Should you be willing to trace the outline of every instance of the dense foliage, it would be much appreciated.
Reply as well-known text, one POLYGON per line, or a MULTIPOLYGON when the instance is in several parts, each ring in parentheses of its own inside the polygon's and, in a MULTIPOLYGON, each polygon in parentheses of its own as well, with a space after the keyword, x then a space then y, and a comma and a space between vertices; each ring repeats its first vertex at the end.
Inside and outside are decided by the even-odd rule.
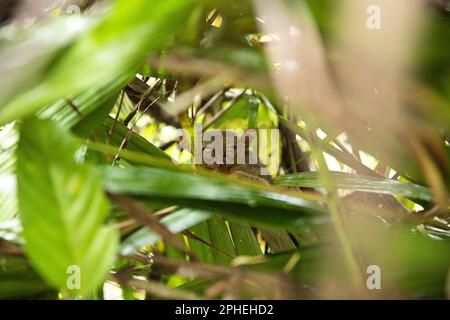
MULTIPOLYGON (((372 1, 295 0, 287 1, 254 0, 151 0, 81 1, 45 0, 39 1, 4 1, 0 9, 0 298, 65 299, 195 299, 423 298, 449 298, 450 290, 449 158, 450 154, 450 17, 446 1, 379 0, 373 11, 372 1), (255 132, 267 142, 258 151, 258 165, 207 166, 194 163, 196 140, 202 156, 209 147, 198 134, 206 136, 215 132, 255 132), (264 170, 264 178, 254 170, 264 170)), ((245 153, 252 149, 244 140, 245 153)))

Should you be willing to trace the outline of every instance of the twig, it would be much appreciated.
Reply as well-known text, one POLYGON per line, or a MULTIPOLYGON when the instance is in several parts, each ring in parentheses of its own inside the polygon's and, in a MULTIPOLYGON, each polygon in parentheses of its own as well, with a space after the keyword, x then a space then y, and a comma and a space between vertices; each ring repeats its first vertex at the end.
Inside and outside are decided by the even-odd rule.
POLYGON ((109 144, 109 142, 115 130, 116 126, 121 110, 124 98, 125 92, 126 91, 122 91, 121 99, 119 105, 118 104, 118 109, 115 116, 114 121, 108 133, 106 144, 109 144))
POLYGON ((0 253, 12 256, 19 257, 25 257, 25 254, 21 246, 14 243, 9 242, 5 240, 0 239, 0 253))
MULTIPOLYGON (((128 129, 127 133, 124 138, 120 145, 116 155, 113 161, 112 165, 114 166, 120 158, 119 154, 126 147, 128 143, 131 138, 133 131, 133 127, 135 126, 140 117, 138 117, 138 119, 136 119, 133 125, 128 129)), ((162 95, 157 98, 144 109, 141 115, 145 113, 148 109, 162 97, 162 95)))
POLYGON ((405 137, 410 149, 412 154, 416 157, 416 160, 421 168, 424 175, 430 187, 433 192, 435 204, 438 205, 436 209, 432 211, 432 214, 428 214, 427 217, 435 216, 443 214, 448 214, 448 202, 449 200, 445 185, 440 174, 439 170, 429 154, 429 152, 420 142, 413 138, 405 137))
MULTIPOLYGON (((131 120, 141 108, 142 103, 147 100, 155 90, 159 89, 161 83, 161 79, 158 79, 152 87, 150 87, 145 91, 140 100, 135 106, 131 112, 126 117, 123 122, 126 127, 131 120)), ((155 100, 149 105, 151 105, 157 101, 155 100)))
POLYGON ((210 16, 209 17, 207 21, 207 24, 211 25, 219 15, 219 13, 217 9, 214 9, 210 16))
POLYGON ((355 157, 354 154, 349 151, 348 150, 336 137, 332 139, 333 143, 337 145, 341 151, 349 157, 354 158, 354 159, 362 164, 361 160, 355 157))
MULTIPOLYGON (((287 275, 273 275, 265 272, 253 271, 240 267, 236 267, 230 268, 196 262, 192 262, 188 263, 184 261, 176 260, 159 255, 154 255, 152 259, 153 266, 158 266, 158 270, 167 274, 177 274, 184 277, 213 277, 227 281, 238 272, 242 281, 236 284, 237 286, 250 285, 254 286, 257 292, 271 296, 273 295, 273 290, 279 289, 283 291, 287 297, 294 298, 305 297, 306 294, 310 295, 310 292, 306 292, 298 287, 296 282, 287 275)), ((132 258, 135 258, 144 263, 148 263, 148 257, 141 255, 133 255, 132 258)))
POLYGON ((199 110, 198 111, 195 116, 198 116, 203 114, 221 97, 230 89, 227 87, 225 88, 223 88, 218 92, 210 99, 206 102, 204 106, 199 110))
POLYGON ((120 195, 113 194, 109 194, 109 197, 125 211, 129 213, 132 216, 139 222, 146 226, 157 233, 171 244, 178 248, 184 252, 186 249, 184 242, 174 234, 154 216, 134 200, 128 197, 120 195))
POLYGON ((202 130, 204 131, 206 130, 212 125, 216 122, 228 111, 237 103, 244 94, 246 92, 247 88, 245 88, 236 96, 232 99, 228 107, 221 110, 216 114, 214 116, 203 128, 202 130))
POLYGON ((159 282, 151 280, 146 280, 128 279, 124 281, 111 276, 111 280, 139 289, 144 290, 148 293, 154 296, 167 299, 182 300, 202 300, 203 298, 191 292, 181 289, 168 288, 167 286, 159 282))
POLYGON ((199 242, 205 245, 210 248, 214 251, 218 253, 226 256, 232 259, 234 258, 234 257, 223 251, 215 247, 211 244, 195 235, 191 232, 189 230, 185 230, 181 233, 191 239, 199 242))
MULTIPOLYGON (((378 177, 383 177, 357 160, 353 156, 349 157, 342 151, 324 142, 324 140, 317 138, 317 142, 322 150, 327 153, 334 157, 343 163, 354 169, 361 174, 378 177)), ((297 134, 309 142, 310 138, 304 129, 290 123, 289 121, 282 117, 279 117, 280 123, 284 124, 293 130, 297 134)))
MULTIPOLYGON (((147 83, 142 80, 138 78, 136 78, 125 87, 125 91, 127 95, 133 103, 134 105, 138 104, 142 97, 142 96, 150 87, 147 83)), ((159 104, 155 103, 152 108, 148 110, 148 114, 158 121, 176 127, 176 128, 180 126, 178 119, 174 116, 170 114, 159 104)), ((151 103, 147 101, 152 97, 150 97, 143 103, 151 103)), ((172 88, 166 91, 173 91, 174 85, 172 88)), ((165 79, 167 89, 167 78, 166 81, 165 79)))
POLYGON ((84 116, 78 108, 73 102, 72 100, 68 99, 66 99, 66 101, 71 108, 75 111, 82 121, 83 119, 84 121, 84 116))
POLYGON ((316 134, 314 129, 309 131, 310 135, 309 138, 313 152, 318 164, 319 171, 321 174, 320 178, 323 182, 327 195, 327 204, 329 208, 330 216, 333 222, 336 233, 345 257, 345 261, 354 286, 357 289, 361 288, 363 280, 362 272, 352 245, 350 240, 346 232, 346 221, 345 216, 343 213, 341 201, 339 200, 335 183, 328 173, 328 167, 324 157, 322 147, 318 145, 320 140, 316 134))
POLYGON ((283 135, 285 142, 287 150, 292 158, 291 159, 290 167, 287 171, 292 169, 296 172, 304 172, 309 171, 308 162, 304 161, 306 158, 304 152, 301 150, 296 138, 296 134, 292 130, 281 123, 280 124, 280 130, 283 135))

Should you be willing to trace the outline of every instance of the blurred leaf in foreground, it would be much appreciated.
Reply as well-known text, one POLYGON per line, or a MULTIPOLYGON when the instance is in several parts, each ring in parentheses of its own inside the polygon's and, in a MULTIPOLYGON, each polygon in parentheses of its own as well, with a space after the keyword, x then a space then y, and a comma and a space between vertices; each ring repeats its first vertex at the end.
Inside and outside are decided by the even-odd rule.
POLYGON ((188 172, 176 172, 161 168, 137 167, 130 167, 125 170, 120 168, 103 166, 100 171, 106 191, 114 193, 123 193, 161 201, 220 213, 235 218, 267 226, 293 227, 302 225, 307 221, 313 221, 317 219, 323 222, 325 208, 316 203, 299 196, 287 193, 283 190, 268 190, 234 183, 226 179, 214 178, 188 172))
MULTIPOLYGON (((68 95, 75 95, 91 87, 101 87, 105 81, 129 74, 131 70, 136 69, 150 51, 160 49, 162 45, 166 44, 171 34, 179 28, 189 13, 190 1, 167 0, 163 1, 152 1, 137 0, 133 1, 117 1, 115 5, 101 22, 77 40, 66 43, 67 47, 56 60, 50 54, 55 50, 43 51, 47 64, 35 72, 28 85, 17 88, 11 99, 4 99, 4 104, 0 110, 0 123, 6 123, 14 119, 20 118, 36 111, 44 106, 68 95), (176 20, 171 18, 177 16, 176 20)), ((27 40, 37 42, 36 36, 5 48, 4 52, 17 51, 27 40)), ((45 39, 51 39, 62 32, 57 28, 51 28, 45 35, 45 39)), ((4 70, 2 74, 9 71, 12 75, 22 76, 21 70, 14 68, 10 70, 4 70)), ((25 62, 31 62, 35 56, 25 58, 25 62)), ((7 56, 1 56, 2 60, 7 56)))
POLYGON ((19 207, 25 241, 25 250, 35 268, 50 284, 67 292, 67 289, 75 289, 75 293, 87 294, 98 287, 105 277, 113 262, 117 247, 118 235, 114 230, 101 226, 109 210, 109 205, 101 189, 100 183, 94 171, 88 166, 77 163, 74 157, 76 148, 69 135, 50 120, 39 120, 31 119, 23 122, 21 130, 18 151, 18 189, 19 207), (67 280, 70 275, 71 265, 80 269, 80 285, 73 288, 67 288, 67 280))

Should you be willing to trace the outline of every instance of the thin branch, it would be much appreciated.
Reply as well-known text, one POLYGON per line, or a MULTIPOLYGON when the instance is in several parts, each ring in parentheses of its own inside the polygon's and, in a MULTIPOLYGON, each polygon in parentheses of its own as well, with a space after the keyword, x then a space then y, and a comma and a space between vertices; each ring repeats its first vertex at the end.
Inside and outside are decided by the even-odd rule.
POLYGON ((408 144, 412 154, 416 157, 416 160, 421 168, 424 175, 430 187, 433 192, 434 200, 437 207, 432 213, 427 215, 430 217, 434 215, 449 215, 448 208, 449 199, 447 191, 444 182, 437 166, 431 157, 428 150, 418 141, 414 139, 409 139, 406 136, 406 140, 408 144))
POLYGON ((115 277, 110 277, 114 282, 118 282, 124 285, 133 287, 139 289, 143 290, 150 294, 161 298, 177 300, 202 300, 203 298, 194 293, 186 290, 180 289, 169 288, 165 285, 157 281, 149 280, 145 280, 129 279, 124 281, 120 281, 115 277))
POLYGON ((131 198, 125 196, 114 194, 109 194, 110 199, 112 200, 117 204, 125 211, 135 218, 139 222, 146 226, 150 229, 157 233, 164 239, 169 243, 173 245, 178 248, 184 252, 186 248, 184 242, 180 238, 175 235, 152 214, 131 198))
POLYGON ((162 95, 157 98, 144 109, 141 115, 135 121, 133 125, 128 129, 127 133, 121 143, 112 164, 113 166, 120 160, 120 156, 119 155, 121 151, 127 147, 128 143, 131 138, 133 132, 133 128, 142 115, 143 114, 154 104, 162 97, 162 95))
POLYGON ((108 133, 106 144, 109 144, 109 142, 115 130, 117 123, 121 110, 124 98, 125 92, 126 91, 122 91, 122 93, 119 105, 115 116, 114 121, 108 133))
POLYGON ((198 116, 203 114, 221 97, 229 90, 229 87, 225 87, 227 88, 223 88, 218 92, 209 100, 207 101, 203 107, 199 110, 198 111, 195 116, 197 117, 198 116))
POLYGON ((215 123, 228 111, 238 102, 245 93, 247 89, 248 88, 245 88, 236 96, 231 100, 229 105, 228 107, 221 110, 217 113, 214 116, 203 128, 203 131, 207 130, 207 129, 215 123))
MULTIPOLYGON (((360 162, 352 155, 352 157, 348 157, 344 152, 330 145, 323 140, 318 138, 317 141, 318 144, 323 151, 329 154, 348 166, 356 170, 358 173, 378 177, 383 177, 377 173, 360 162)), ((279 117, 280 123, 284 124, 293 130, 297 134, 307 141, 310 140, 305 130, 291 123, 283 117, 279 117)))
POLYGON ((25 254, 21 246, 17 244, 1 239, 0 240, 0 253, 3 254, 11 256, 20 257, 25 257, 25 254))
POLYGON ((142 255, 133 255, 132 257, 144 263, 152 263, 153 266, 158 266, 158 270, 166 274, 177 274, 183 277, 209 277, 222 278, 226 281, 230 280, 232 276, 238 272, 241 276, 242 281, 236 284, 237 286, 249 289, 253 287, 254 291, 264 295, 268 298, 274 296, 274 290, 280 290, 286 298, 297 298, 309 296, 313 293, 298 287, 298 283, 287 275, 275 275, 268 273, 250 270, 237 266, 230 268, 214 265, 196 262, 192 262, 188 263, 184 261, 171 259, 160 255, 156 255, 152 257, 152 262, 148 261, 149 258, 142 255))
POLYGON ((84 121, 84 116, 79 109, 74 103, 72 100, 68 99, 66 99, 66 101, 71 108, 75 111, 82 121, 83 119, 84 121))
POLYGON ((207 24, 211 25, 219 15, 219 13, 217 9, 214 9, 210 16, 209 16, 207 20, 207 24))
POLYGON ((357 289, 361 288, 363 281, 362 271, 351 242, 347 233, 347 220, 342 209, 342 204, 338 196, 336 186, 334 181, 328 173, 328 167, 323 154, 324 151, 318 142, 321 141, 317 136, 315 130, 310 130, 310 141, 314 155, 317 161, 320 175, 319 177, 323 182, 327 195, 327 203, 332 221, 333 221, 334 229, 336 233, 345 257, 345 261, 354 286, 357 289))
POLYGON ((341 151, 349 157, 352 158, 354 158, 356 161, 361 162, 359 158, 358 160, 354 155, 354 154, 349 151, 348 150, 336 137, 332 139, 333 143, 337 145, 341 151))
MULTIPOLYGON (((131 112, 126 117, 123 122, 126 127, 135 115, 136 115, 137 111, 140 111, 142 105, 152 94, 155 90, 158 90, 162 82, 159 78, 152 87, 150 87, 145 91, 140 100, 135 106, 131 112)), ((151 105, 157 101, 155 99, 151 104, 151 105)))
POLYGON ((226 256, 232 259, 234 258, 234 257, 223 251, 215 247, 211 244, 197 236, 188 230, 184 230, 182 233, 182 234, 191 239, 195 241, 197 241, 205 245, 214 251, 218 253, 226 256))

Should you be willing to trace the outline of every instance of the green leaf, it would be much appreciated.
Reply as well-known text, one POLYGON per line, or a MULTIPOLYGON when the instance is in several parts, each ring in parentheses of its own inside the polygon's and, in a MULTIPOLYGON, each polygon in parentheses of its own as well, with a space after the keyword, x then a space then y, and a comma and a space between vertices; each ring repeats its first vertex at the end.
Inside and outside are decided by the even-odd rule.
POLYGON ((216 264, 224 266, 229 266, 232 260, 232 257, 236 256, 234 245, 226 222, 223 218, 219 216, 215 216, 208 220, 207 223, 210 238, 212 246, 216 248, 225 254, 213 252, 214 259, 216 264))
MULTIPOLYGON (((210 218, 211 214, 204 211, 188 209, 181 209, 162 218, 161 223, 165 225, 172 233, 178 233, 190 227, 200 223, 210 218)), ((158 233, 151 231, 147 226, 139 229, 129 236, 122 242, 120 251, 122 255, 129 255, 134 253, 145 246, 154 244, 162 238, 158 233)))
POLYGON ((236 183, 224 178, 209 176, 204 176, 198 173, 175 171, 163 168, 151 167, 128 167, 124 170, 120 168, 103 166, 98 169, 103 179, 104 186, 108 192, 127 194, 166 202, 170 204, 176 204, 223 214, 232 218, 269 226, 294 227, 303 225, 306 220, 314 220, 318 217, 322 222, 325 208, 314 202, 275 188, 265 189, 236 183))
POLYGON ((45 280, 56 288, 68 291, 72 294, 86 294, 97 288, 105 278, 114 260, 118 239, 118 232, 102 225, 109 210, 109 204, 101 189, 101 184, 94 170, 88 166, 75 162, 76 147, 68 133, 49 120, 28 119, 22 125, 18 150, 17 172, 19 208, 25 242, 25 250, 32 264, 45 280), (78 266, 80 271, 80 288, 66 288, 66 282, 71 274, 68 270, 69 266, 78 266))
MULTIPOLYGON (((160 49, 169 40, 171 35, 183 25, 191 9, 191 1, 166 0, 162 1, 134 0, 136 1, 117 1, 100 22, 76 40, 66 43, 67 47, 64 51, 59 53, 59 57, 51 63, 40 69, 26 88, 22 87, 13 98, 0 108, 0 125, 32 114, 47 104, 68 96, 77 95, 90 88, 100 88, 107 79, 114 79, 129 74, 130 70, 137 69, 149 52, 160 49), (178 17, 174 21, 173 16, 178 17)), ((45 36, 48 41, 57 36, 62 31, 53 27, 45 36)), ((18 51, 17 44, 9 50, 18 51)))
POLYGON ((260 103, 259 99, 255 98, 256 97, 252 97, 249 99, 248 114, 248 128, 251 129, 255 129, 257 125, 257 121, 258 111, 260 103))
POLYGON ((262 253, 260 246, 258 242, 255 234, 250 225, 246 223, 235 223, 230 221, 229 224, 230 232, 232 236, 236 252, 237 255, 254 256, 261 255, 262 253))
MULTIPOLYGON (((209 246, 195 239, 188 238, 189 247, 191 252, 197 257, 200 262, 209 263, 213 263, 215 258, 213 249, 209 246)), ((204 222, 197 224, 188 230, 196 237, 210 244, 211 242, 207 222, 204 222)))
MULTIPOLYGON (((36 25, 31 28, 23 30, 8 30, 2 38, 0 49, 0 75, 0 86, 2 90, 0 94, 0 105, 5 106, 17 96, 34 86, 41 81, 44 74, 51 66, 59 55, 84 32, 93 26, 94 19, 78 16, 72 16, 70 17, 59 17, 36 25)), ((18 114, 25 110, 14 110, 18 114)), ((2 114, 4 110, 0 109, 2 114)))
POLYGON ((118 96, 114 95, 106 101, 100 105, 92 112, 87 117, 83 117, 73 129, 73 133, 81 137, 87 137, 98 127, 99 123, 102 123, 109 113, 114 106, 117 100, 118 96))
POLYGON ((236 125, 240 125, 241 121, 243 123, 250 121, 250 114, 250 96, 244 95, 232 106, 214 123, 213 127, 216 128, 229 129, 236 125))
POLYGON ((270 252, 274 253, 287 251, 295 249, 296 247, 294 243, 287 232, 283 230, 271 229, 265 229, 261 230, 263 238, 267 241, 267 245, 270 249, 270 252))
MULTIPOLYGON (((160 158, 171 160, 170 156, 160 149, 138 134, 133 131, 127 145, 126 149, 136 151, 160 158)), ((119 147, 129 132, 129 128, 124 125, 118 121, 116 124, 115 129, 111 137, 110 144, 119 147)), ((105 142, 111 127, 113 127, 114 119, 108 116, 98 128, 94 131, 93 135, 94 139, 96 137, 101 140, 101 142, 105 142)))
POLYGON ((72 129, 76 134, 84 137, 88 135, 92 129, 98 126, 106 117, 114 105, 122 89, 131 77, 122 77, 105 83, 101 88, 91 88, 70 99, 71 106, 68 99, 61 100, 45 108, 38 113, 38 118, 50 119, 56 121, 61 126, 72 129), (75 112, 74 108, 78 109, 75 112))
MULTIPOLYGON (((39 113, 39 117, 45 119, 51 119, 57 121, 59 125, 65 128, 71 128, 77 134, 81 136, 87 136, 99 122, 102 122, 113 105, 117 98, 118 93, 126 83, 126 78, 113 81, 100 90, 87 90, 73 100, 74 104, 84 117, 83 119, 68 105, 67 101, 60 101, 45 108, 39 113)), ((18 142, 18 123, 13 123, 4 126, 0 131, 0 223, 16 217, 17 211, 16 178, 14 174, 16 165, 16 150, 18 142)), ((132 148, 134 143, 137 138, 134 138, 132 148)), ((147 146, 146 151, 150 148, 147 146)))
MULTIPOLYGON (((398 195, 417 200, 432 201, 432 195, 429 189, 420 185, 409 183, 405 183, 397 180, 382 178, 368 176, 356 174, 351 174, 340 172, 329 172, 330 176, 334 179, 337 188, 341 189, 357 191, 381 193, 384 194, 398 195)), ((304 187, 317 188, 322 187, 320 183, 318 172, 303 172, 278 177, 275 182, 277 185, 289 187, 304 187)))

